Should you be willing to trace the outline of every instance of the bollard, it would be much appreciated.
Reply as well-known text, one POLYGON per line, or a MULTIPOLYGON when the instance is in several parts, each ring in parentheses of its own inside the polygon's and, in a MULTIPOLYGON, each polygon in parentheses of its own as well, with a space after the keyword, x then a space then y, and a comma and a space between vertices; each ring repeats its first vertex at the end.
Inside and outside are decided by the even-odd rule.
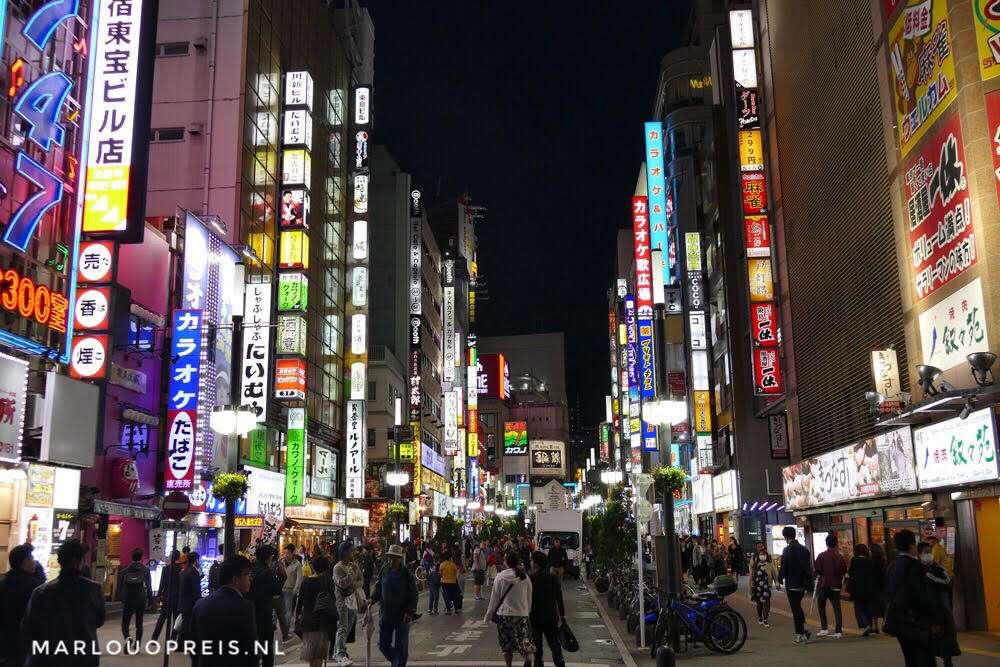
POLYGON ((656 654, 656 667, 675 667, 676 663, 675 655, 672 649, 666 645, 658 647, 656 654))

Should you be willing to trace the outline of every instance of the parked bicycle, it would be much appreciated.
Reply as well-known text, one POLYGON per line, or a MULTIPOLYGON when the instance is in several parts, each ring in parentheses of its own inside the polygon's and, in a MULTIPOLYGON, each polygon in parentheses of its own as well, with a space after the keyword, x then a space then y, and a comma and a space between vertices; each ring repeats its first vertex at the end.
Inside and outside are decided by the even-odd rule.
POLYGON ((646 616, 646 621, 655 620, 650 647, 651 654, 654 658, 659 645, 668 645, 675 633, 688 646, 702 644, 715 653, 730 654, 737 652, 744 644, 748 635, 747 627, 744 618, 726 603, 725 597, 735 592, 737 588, 736 579, 727 575, 716 577, 712 590, 697 592, 686 586, 683 595, 658 591, 666 607, 646 616))

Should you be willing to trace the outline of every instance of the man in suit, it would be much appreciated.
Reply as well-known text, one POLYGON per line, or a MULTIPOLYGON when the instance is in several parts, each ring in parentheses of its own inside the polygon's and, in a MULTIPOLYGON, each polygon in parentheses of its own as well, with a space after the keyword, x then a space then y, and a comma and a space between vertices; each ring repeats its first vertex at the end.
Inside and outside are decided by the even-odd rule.
POLYGON ((553 664, 557 667, 565 666, 558 630, 564 619, 565 609, 560 580, 547 568, 547 556, 540 551, 533 551, 531 558, 532 567, 530 575, 532 586, 532 595, 530 617, 530 622, 534 638, 535 651, 534 662, 535 667, 541 667, 543 663, 543 646, 542 642, 543 636, 551 649, 553 664))
POLYGON ((251 587, 251 562, 241 555, 234 555, 225 559, 220 567, 220 587, 207 597, 199 600, 194 605, 191 637, 200 653, 194 657, 194 664, 198 667, 251 667, 257 665, 258 657, 254 652, 256 633, 254 605, 246 596, 251 587))
POLYGON ((191 626, 194 606, 202 598, 201 583, 202 575, 200 567, 200 556, 198 552, 192 551, 188 555, 188 563, 180 578, 179 603, 179 610, 182 617, 181 639, 188 639, 191 635, 191 626))

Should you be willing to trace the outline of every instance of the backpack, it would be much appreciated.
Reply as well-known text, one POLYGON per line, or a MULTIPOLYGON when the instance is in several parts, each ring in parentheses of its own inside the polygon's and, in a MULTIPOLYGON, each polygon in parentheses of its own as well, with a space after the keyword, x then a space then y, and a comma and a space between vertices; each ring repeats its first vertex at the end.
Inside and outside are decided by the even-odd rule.
POLYGON ((145 584, 145 573, 136 568, 128 568, 124 571, 123 578, 123 585, 127 588, 130 593, 135 593, 144 592, 145 584), (144 590, 139 591, 135 590, 139 588, 144 590))
POLYGON ((220 586, 219 578, 221 574, 221 564, 217 561, 210 566, 208 574, 208 586, 211 591, 217 590, 220 586))

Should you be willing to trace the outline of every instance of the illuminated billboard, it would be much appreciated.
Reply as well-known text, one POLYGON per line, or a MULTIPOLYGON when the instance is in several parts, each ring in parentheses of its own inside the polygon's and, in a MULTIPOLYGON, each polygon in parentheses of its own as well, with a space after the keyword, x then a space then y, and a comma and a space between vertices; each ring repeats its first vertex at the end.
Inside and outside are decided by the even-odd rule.
POLYGON ((526 422, 520 421, 516 422, 505 422, 504 427, 504 456, 524 456, 528 454, 528 432, 526 422))
POLYGON ((493 353, 491 354, 479 354, 477 362, 478 388, 478 394, 479 398, 506 400, 511 397, 510 375, 509 364, 502 353, 493 353))

